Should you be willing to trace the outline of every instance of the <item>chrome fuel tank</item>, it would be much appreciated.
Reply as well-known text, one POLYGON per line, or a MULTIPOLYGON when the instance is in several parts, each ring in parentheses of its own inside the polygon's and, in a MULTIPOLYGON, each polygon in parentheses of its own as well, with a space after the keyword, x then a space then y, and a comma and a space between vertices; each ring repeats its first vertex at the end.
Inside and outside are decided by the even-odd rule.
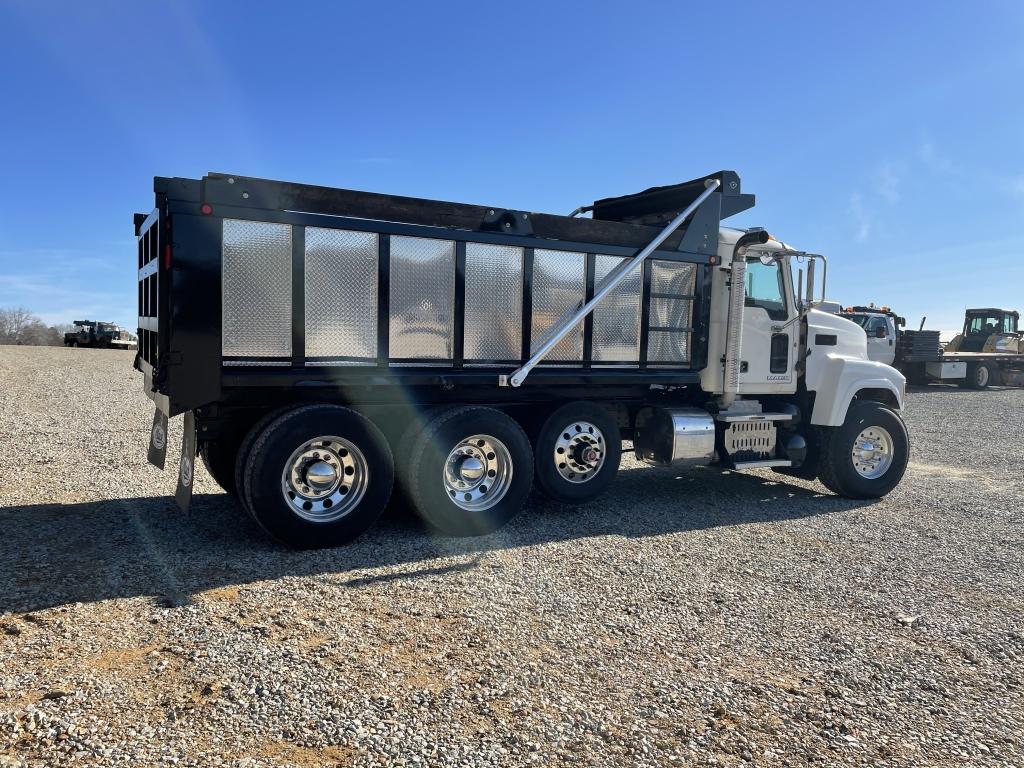
POLYGON ((712 416, 703 410, 693 408, 672 410, 647 406, 637 414, 634 442, 635 453, 638 459, 646 463, 662 466, 707 464, 713 459, 715 451, 715 425, 712 416))

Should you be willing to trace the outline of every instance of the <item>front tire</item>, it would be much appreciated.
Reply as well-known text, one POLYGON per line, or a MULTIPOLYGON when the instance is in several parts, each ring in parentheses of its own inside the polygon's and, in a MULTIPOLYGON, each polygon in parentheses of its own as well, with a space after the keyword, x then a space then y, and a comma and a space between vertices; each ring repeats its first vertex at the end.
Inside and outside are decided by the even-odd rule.
POLYGON ((901 417, 893 410, 877 402, 863 401, 851 403, 845 423, 839 427, 822 429, 822 450, 819 479, 828 489, 841 496, 853 499, 867 499, 880 498, 890 492, 902 479, 909 459, 909 437, 901 417))
POLYGON ((355 411, 338 406, 317 404, 305 406, 280 414, 264 427, 249 449, 243 482, 250 513, 267 533, 288 546, 307 549, 338 546, 357 538, 379 518, 391 495, 394 479, 393 458, 385 437, 375 425, 355 411))
POLYGON ((467 406, 453 408, 433 418, 416 440, 409 465, 410 495, 416 511, 425 522, 439 532, 454 536, 474 536, 490 533, 502 527, 522 510, 532 487, 533 475, 533 456, 528 437, 518 423, 502 412, 484 407, 467 406))
POLYGON ((615 479, 621 458, 621 434, 616 420, 604 409, 592 403, 580 401, 565 404, 557 409, 548 417, 539 431, 535 443, 535 483, 538 490, 555 501, 570 504, 578 504, 590 501, 604 493, 615 479))

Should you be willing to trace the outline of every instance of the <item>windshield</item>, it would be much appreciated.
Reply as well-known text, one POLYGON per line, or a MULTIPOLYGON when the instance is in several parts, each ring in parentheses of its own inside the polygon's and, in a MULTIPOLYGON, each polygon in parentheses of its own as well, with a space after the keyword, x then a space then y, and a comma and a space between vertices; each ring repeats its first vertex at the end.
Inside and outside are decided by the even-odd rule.
POLYGON ((981 314, 969 315, 967 325, 966 333, 970 335, 988 335, 1001 332, 1002 318, 998 313, 981 314))
POLYGON ((862 327, 866 327, 866 325, 871 316, 864 314, 844 314, 843 317, 856 323, 862 327))

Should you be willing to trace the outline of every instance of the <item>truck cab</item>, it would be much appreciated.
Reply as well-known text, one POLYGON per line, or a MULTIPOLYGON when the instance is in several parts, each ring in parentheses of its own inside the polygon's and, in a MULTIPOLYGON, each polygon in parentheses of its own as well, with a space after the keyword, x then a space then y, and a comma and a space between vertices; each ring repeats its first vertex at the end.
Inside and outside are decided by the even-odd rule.
POLYGON ((847 319, 855 323, 863 329, 867 340, 867 352, 869 359, 889 365, 893 364, 896 358, 898 336, 901 328, 904 324, 903 318, 890 311, 888 307, 869 306, 846 307, 840 314, 847 319))

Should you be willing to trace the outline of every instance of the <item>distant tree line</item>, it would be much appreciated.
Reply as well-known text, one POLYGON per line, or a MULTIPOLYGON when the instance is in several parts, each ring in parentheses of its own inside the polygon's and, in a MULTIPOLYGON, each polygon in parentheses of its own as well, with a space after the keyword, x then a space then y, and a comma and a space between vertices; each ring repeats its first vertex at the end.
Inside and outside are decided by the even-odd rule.
POLYGON ((0 307, 0 345, 21 345, 54 346, 62 345, 65 332, 73 329, 73 325, 54 325, 48 326, 29 310, 23 307, 0 307))

